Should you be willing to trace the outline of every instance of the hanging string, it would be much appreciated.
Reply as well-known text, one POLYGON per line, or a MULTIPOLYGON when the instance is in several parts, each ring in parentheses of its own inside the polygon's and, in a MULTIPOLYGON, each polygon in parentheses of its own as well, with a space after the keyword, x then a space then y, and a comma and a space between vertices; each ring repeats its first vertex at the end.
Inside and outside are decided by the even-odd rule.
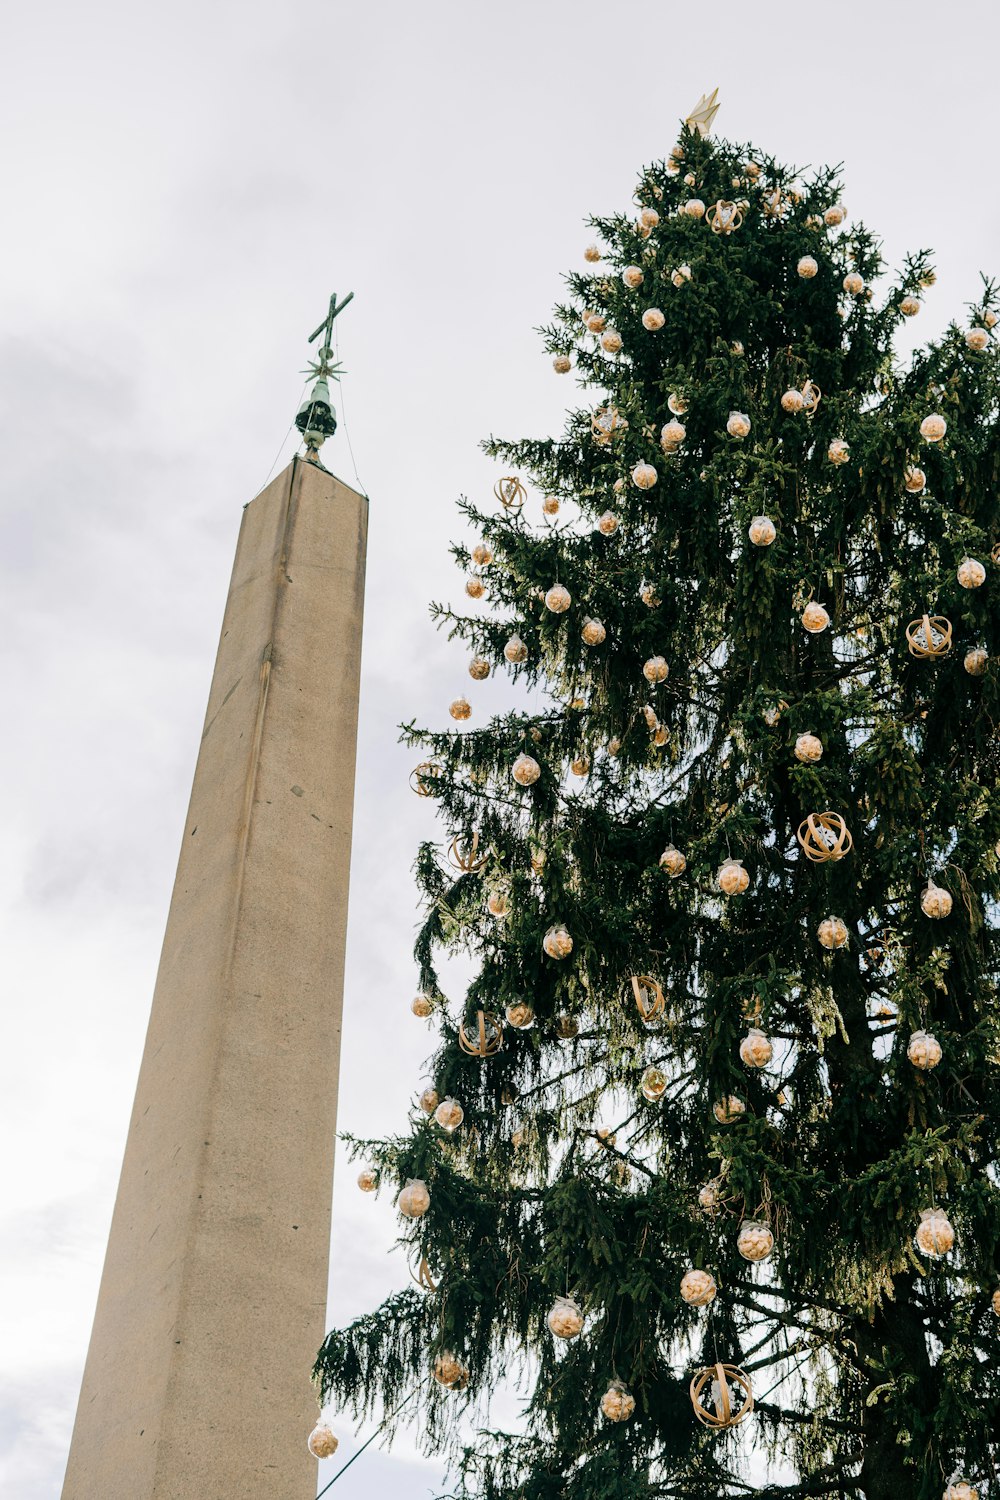
MULTIPOLYGON (((270 481, 289 435, 295 424, 294 416, 281 440, 281 441, 266 477, 263 483, 255 494, 254 499, 262 492, 270 481)), ((296 411, 301 404, 309 381, 305 381, 296 404, 296 411)))
POLYGON ((380 1425, 366 1441, 338 1471, 317 1495, 315 1500, 320 1500, 332 1486, 375 1440, 385 1428, 426 1383, 429 1377, 425 1377, 416 1387, 414 1387, 399 1405, 385 1417, 380 1425))
MULTIPOLYGON (((350 437, 346 414, 346 405, 342 384, 339 389, 343 428, 352 464, 355 479, 360 491, 366 499, 370 498, 358 472, 357 466, 350 437)), ((334 328, 334 352, 338 363, 340 358, 339 341, 339 332, 335 323, 334 328)))

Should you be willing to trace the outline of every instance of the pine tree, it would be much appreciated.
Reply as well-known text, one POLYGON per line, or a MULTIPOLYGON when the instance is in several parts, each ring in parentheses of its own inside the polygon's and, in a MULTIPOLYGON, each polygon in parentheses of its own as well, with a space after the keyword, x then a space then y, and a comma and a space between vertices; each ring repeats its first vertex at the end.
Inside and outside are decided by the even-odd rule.
MULTIPOLYGON (((574 366, 587 398, 558 439, 485 444, 503 464, 496 505, 460 505, 481 542, 452 549, 489 611, 432 613, 473 650, 472 678, 509 669, 540 705, 441 733, 404 727, 424 755, 413 785, 437 799, 445 836, 416 862, 427 914, 417 941, 421 997, 440 1034, 429 1083, 407 1138, 350 1144, 386 1192, 421 1182, 401 1203, 403 1241, 422 1282, 326 1340, 315 1367, 324 1397, 364 1414, 394 1408, 416 1384, 428 1448, 454 1453, 457 1494, 490 1500, 645 1500, 645 1496, 853 1496, 921 1500, 1000 1493, 1000 1231, 997 979, 1000 882, 1000 459, 995 294, 989 282, 967 321, 902 361, 893 340, 935 278, 923 252, 890 281, 873 234, 846 219, 835 170, 799 175, 758 152, 684 130, 672 157, 642 173, 634 212, 591 221, 598 240, 543 337, 558 372, 574 366), (497 1430, 487 1400, 502 1371, 525 1393, 524 1430, 497 1430), (754 1393, 755 1413, 730 1427, 716 1364, 739 1366, 754 1393), (463 998, 441 993, 438 953, 470 953, 477 971, 463 998), (753 1452, 781 1479, 754 1489, 753 1452), (688 1384, 706 1367, 697 1414, 688 1384), (546 499, 534 519, 525 480, 546 499)), ((729 1380, 735 1416, 745 1392, 729 1380)))

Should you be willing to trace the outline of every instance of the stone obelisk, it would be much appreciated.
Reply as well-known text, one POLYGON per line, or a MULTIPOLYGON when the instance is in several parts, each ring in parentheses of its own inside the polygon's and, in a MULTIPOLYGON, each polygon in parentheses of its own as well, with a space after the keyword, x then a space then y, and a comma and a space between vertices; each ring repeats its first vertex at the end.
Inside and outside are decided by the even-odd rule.
POLYGON ((306 430, 310 459, 297 459, 244 510, 64 1486, 66 1500, 313 1500, 317 1469, 305 1443, 317 1413, 308 1375, 324 1330, 355 761, 368 501, 318 466, 316 448, 324 433, 306 430))

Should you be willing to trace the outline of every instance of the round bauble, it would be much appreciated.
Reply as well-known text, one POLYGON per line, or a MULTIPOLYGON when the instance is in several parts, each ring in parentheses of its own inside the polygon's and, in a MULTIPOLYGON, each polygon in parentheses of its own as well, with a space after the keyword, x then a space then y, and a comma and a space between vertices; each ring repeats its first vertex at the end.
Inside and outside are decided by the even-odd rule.
POLYGON ((683 874, 687 866, 686 856, 671 843, 666 846, 659 860, 660 867, 665 870, 671 878, 675 878, 683 874))
POLYGON ((721 1199, 718 1183, 713 1180, 702 1185, 697 1196, 697 1202, 700 1209, 705 1213, 710 1215, 715 1213, 719 1207, 721 1199))
POLYGON ((951 1483, 947 1486, 943 1494, 943 1500, 979 1500, 979 1490, 964 1480, 959 1480, 951 1483))
POLYGON ((608 741, 607 748, 608 754, 615 758, 620 753, 621 747, 621 740, 617 737, 613 737, 608 741))
POLYGON ((966 556, 960 564, 957 570, 957 577, 959 584, 964 588, 970 590, 980 588, 986 579, 986 570, 983 564, 977 560, 966 556))
POLYGON ((533 784, 539 779, 541 772, 541 767, 535 759, 522 751, 518 756, 513 764, 511 773, 514 780, 520 785, 526 787, 533 784))
POLYGON ((490 892, 487 898, 487 910, 490 915, 499 918, 505 917, 509 910, 509 898, 505 889, 498 889, 490 892))
POLYGON ((864 289, 864 279, 858 272, 850 272, 844 276, 842 285, 845 292, 855 296, 860 294, 864 289))
POLYGON ((936 1037, 922 1029, 912 1032, 907 1049, 907 1057, 913 1066, 924 1071, 933 1069, 940 1063, 942 1056, 942 1048, 936 1037))
POLYGON ((989 331, 982 327, 973 327, 965 334, 965 341, 969 349, 974 352, 982 352, 987 346, 989 342, 989 331))
POLYGON ((477 599, 482 597, 485 591, 485 585, 482 579, 477 575, 474 574, 467 577, 464 587, 467 596, 473 599, 477 599))
POLYGON ((741 1118, 746 1113, 746 1105, 739 1097, 731 1095, 716 1102, 713 1106, 713 1113, 716 1120, 721 1124, 731 1123, 741 1118))
POLYGON ((557 354, 552 361, 553 368, 556 373, 568 373, 572 367, 572 361, 569 355, 562 354, 557 354))
POLYGON ((471 706, 468 701, 463 695, 453 700, 449 707, 449 713, 451 717, 457 721, 463 721, 468 720, 471 716, 472 711, 471 706))
POLYGON ((449 1096, 441 1101, 434 1112, 434 1118, 437 1124, 449 1134, 453 1133, 462 1123, 464 1119, 464 1109, 458 1101, 449 1096))
POLYGON ((668 1085, 667 1075, 660 1068, 651 1065, 644 1070, 640 1080, 640 1090, 643 1096, 647 1101, 654 1102, 660 1099, 665 1092, 668 1085))
POLYGON ((848 443, 843 438, 834 438, 828 446, 827 455, 830 462, 838 466, 845 464, 849 461, 850 452, 848 443))
POLYGON ((328 1425, 319 1421, 310 1434, 307 1443, 308 1450, 316 1459, 324 1459, 334 1456, 339 1446, 339 1441, 328 1425))
POLYGON ((572 600, 568 591, 562 584, 554 584, 546 593, 544 597, 545 606, 551 613, 560 614, 566 612, 571 606, 572 600))
POLYGON ((433 1008, 432 1002, 428 996, 424 994, 419 994, 411 1001, 411 1010, 413 1014, 419 1018, 427 1018, 432 1014, 433 1008))
POLYGON ((682 205, 681 212, 691 218, 698 219, 704 217, 706 210, 706 205, 701 199, 693 198, 688 200, 682 205))
POLYGON ((805 403, 804 398, 800 390, 791 388, 784 392, 780 399, 780 403, 783 410, 788 413, 796 413, 801 412, 805 403))
POLYGON ((646 491, 652 488, 656 483, 658 478, 656 469, 651 465, 641 461, 633 469, 631 475, 633 484, 641 490, 646 491))
POLYGON ((947 423, 945 417, 939 413, 931 413, 922 420, 920 426, 920 434, 926 441, 934 443, 942 441, 947 429, 947 423))
POLYGON ((603 333, 601 340, 601 345, 605 352, 613 355, 619 353, 624 345, 620 334, 612 328, 603 333))
POLYGON ((846 217, 846 210, 843 205, 835 204, 826 209, 823 215, 823 220, 827 227, 836 227, 843 223, 846 217))
POLYGON ((547 1315, 547 1324, 553 1335, 561 1339, 569 1340, 578 1336, 584 1327, 584 1315, 576 1301, 567 1297, 558 1297, 547 1315))
POLYGON ((816 601, 810 601, 804 608, 801 618, 802 627, 810 634, 817 634, 822 632, 830 625, 830 618, 829 614, 823 605, 816 601))
POLYGON ((598 246, 593 244, 586 247, 584 251, 584 258, 587 263, 598 263, 601 259, 601 252, 598 246))
POLYGON ((696 178, 694 172, 689 172, 683 177, 684 183, 688 186, 695 186, 696 178))
POLYGON ((772 1254, 775 1242, 773 1234, 766 1224, 760 1221, 744 1220, 737 1234, 737 1250, 744 1259, 753 1263, 764 1261, 772 1254))
POLYGON ((936 885, 930 878, 927 885, 921 894, 920 903, 924 915, 932 919, 943 919, 950 915, 953 907, 953 898, 949 891, 936 885))
POLYGON ((656 307, 652 307, 647 309, 643 312, 641 321, 644 327, 647 331, 658 331, 665 325, 665 317, 662 311, 656 307))
POLYGON ((404 1186, 397 1199, 397 1208, 402 1215, 408 1218, 418 1218, 426 1214, 430 1205, 430 1194, 425 1182, 420 1179, 409 1179, 404 1186))
POLYGON ((967 652, 964 658, 964 670, 970 675, 979 677, 985 674, 988 663, 988 654, 984 648, 976 647, 967 652))
POLYGON ((806 857, 815 864, 837 861, 849 854, 853 847, 853 839, 844 819, 841 815, 831 811, 809 813, 797 828, 797 839, 806 857))
POLYGON ((574 1015, 564 1012, 557 1015, 554 1020, 555 1035, 562 1040, 573 1040, 579 1033, 579 1021, 574 1015))
POLYGON ((358 1175, 357 1180, 357 1184, 361 1191, 365 1193, 370 1193, 376 1190, 378 1182, 377 1174, 372 1168, 364 1168, 358 1175))
POLYGON ((469 1373, 467 1367, 450 1351, 444 1350, 436 1357, 433 1367, 434 1379, 445 1388, 452 1389, 461 1389, 467 1384, 469 1373))
POLYGON ((643 583, 640 588, 640 599, 647 608, 652 609, 658 608, 662 601, 654 585, 647 583, 643 583))
POLYGON ((420 1093, 418 1100, 419 1106, 426 1114, 432 1114, 436 1108, 439 1101, 439 1097, 437 1092, 432 1086, 428 1086, 420 1093))
POLYGON ((653 656, 644 663, 642 670, 642 674, 649 683, 654 684, 662 683, 667 678, 669 669, 666 660, 661 656, 653 656))
POLYGON ((906 469, 904 476, 904 485, 907 491, 914 494, 921 493, 926 485, 926 476, 923 470, 915 466, 911 466, 906 469))
POLYGON ((583 316, 584 324, 588 331, 595 334, 604 332, 606 326, 606 318, 601 314, 591 311, 587 311, 583 316))
POLYGON ((494 556, 492 548, 486 542, 479 542, 473 548, 471 554, 473 562, 479 566, 487 566, 492 563, 494 556))
POLYGON ((470 1016, 459 1025, 458 1042, 461 1051, 467 1055, 482 1058, 492 1056, 503 1047, 502 1025, 494 1015, 478 1010, 474 1020, 470 1016))
POLYGON ((848 930, 843 920, 837 916, 829 916, 820 922, 817 931, 817 936, 822 947, 830 951, 842 948, 848 943, 848 930))
POLYGON ((491 668, 490 663, 486 658, 476 656, 470 661, 468 669, 470 677, 477 681, 482 681, 489 677, 491 668))
POLYGON ((816 276, 819 268, 818 263, 814 257, 810 255, 805 255, 798 260, 796 269, 799 276, 805 279, 811 279, 816 276))
POLYGON ((582 755, 573 759, 570 764, 570 769, 573 774, 579 777, 584 777, 589 774, 590 766, 589 757, 582 755))
POLYGON ((524 662, 528 655, 528 648, 521 638, 515 634, 509 638, 504 647, 504 655, 506 660, 513 664, 519 664, 524 662))
POLYGON ((950 621, 945 617, 923 615, 919 619, 911 621, 906 628, 906 637, 910 654, 921 659, 936 659, 946 655, 952 650, 952 627, 950 621))
POLYGON ((1000 316, 991 309, 986 311, 982 315, 982 319, 984 324, 988 329, 992 330, 996 325, 1000 316))
POLYGON ((733 410, 729 414, 726 425, 727 432, 730 436, 741 439, 746 437, 752 428, 749 416, 745 413, 733 410))
POLYGON ((506 476, 499 479, 494 487, 494 494, 505 509, 517 511, 521 509, 526 499, 526 491, 520 480, 515 476, 506 476))
POLYGON ((645 206, 641 208, 639 219, 643 227, 650 229, 657 227, 660 220, 659 214, 653 207, 645 206))
POLYGON ((991 1300, 992 1309, 998 1318, 1000 1318, 1000 1287, 993 1292, 991 1300))
POLYGON ((606 631, 602 622, 589 617, 584 620, 581 630, 581 636, 585 644, 592 646, 600 645, 606 639, 606 631))
POLYGON ((723 1430, 738 1425, 753 1409, 753 1394, 749 1377, 737 1367, 728 1364, 717 1363, 697 1371, 691 1382, 689 1394, 697 1420, 712 1430, 723 1430))
POLYGON ((600 1405, 603 1415, 612 1422, 623 1422, 631 1418, 635 1410, 635 1399, 621 1381, 612 1381, 602 1398, 600 1405))
POLYGON ((559 513, 560 505, 560 500, 558 496, 548 495, 543 498, 542 505, 543 514, 547 516, 553 516, 559 513))
POLYGON ((754 516, 748 528, 748 535, 750 540, 756 547, 763 548, 769 547, 774 541, 777 535, 775 524, 769 517, 762 515, 754 516))
POLYGON ((750 881, 749 874, 744 867, 740 859, 727 858, 719 868, 716 878, 719 889, 728 896, 744 893, 747 889, 750 881))
POLYGON ((911 317, 916 315, 921 310, 921 304, 920 299, 910 293, 902 298, 899 304, 900 311, 904 316, 911 317))
POLYGON ((618 530, 620 523, 618 516, 612 510, 607 510, 599 516, 597 523, 597 527, 601 534, 605 536, 611 536, 618 530))
POLYGON ((543 950, 550 957, 557 960, 562 960, 568 957, 573 949, 573 939, 565 925, 561 924, 555 924, 548 929, 543 938, 543 950))
POLYGON ((797 737, 794 747, 794 755, 800 762, 808 764, 817 763, 823 756, 823 746, 821 740, 816 736, 810 733, 803 733, 797 737))
POLYGON ((746 1066, 760 1069, 766 1067, 771 1060, 773 1052, 772 1044, 763 1032, 756 1028, 751 1028, 740 1043, 739 1054, 742 1061, 746 1066))
POLYGON ((666 452, 673 452, 682 444, 686 436, 686 429, 680 421, 673 419, 661 427, 660 440, 661 448, 666 452))
POLYGON ((689 410, 689 402, 679 392, 672 392, 668 397, 667 404, 669 411, 675 416, 682 416, 689 410))
POLYGON ((944 1210, 938 1207, 921 1209, 919 1222, 914 1236, 917 1247, 924 1254, 934 1259, 942 1258, 954 1247, 956 1237, 954 1229, 944 1210))
POLYGON ((692 274, 691 267, 685 263, 679 266, 672 274, 671 278, 672 282, 675 287, 680 287, 692 279, 692 274))
POLYGON ((644 274, 641 268, 635 265, 630 265, 625 267, 622 273, 622 280, 629 289, 637 289, 642 283, 644 279, 644 274))
POLYGON ((701 1307, 709 1305, 715 1298, 717 1291, 715 1279, 709 1272, 699 1269, 692 1269, 684 1274, 680 1283, 680 1296, 690 1306, 701 1307))
POLYGON ((517 1029, 523 1029, 530 1026, 534 1018, 533 1008, 526 1002, 514 1002, 507 1007, 505 1013, 508 1024, 517 1029))

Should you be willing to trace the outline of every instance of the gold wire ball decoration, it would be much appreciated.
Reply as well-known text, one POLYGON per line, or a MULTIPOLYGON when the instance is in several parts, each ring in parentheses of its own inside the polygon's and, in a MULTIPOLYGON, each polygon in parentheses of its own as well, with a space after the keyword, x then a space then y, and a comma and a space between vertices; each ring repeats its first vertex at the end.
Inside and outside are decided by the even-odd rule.
POLYGON ((503 1042, 501 1025, 496 1017, 479 1009, 474 1023, 467 1027, 465 1022, 460 1024, 458 1036, 459 1046, 466 1055, 484 1058, 493 1055, 501 1049, 503 1042))
POLYGON ((906 629, 906 637, 910 654, 919 659, 933 659, 943 657, 952 650, 952 625, 946 617, 924 615, 910 622, 906 629))
POLYGON ((713 1430, 723 1430, 737 1425, 752 1412, 754 1403, 750 1378, 735 1365, 718 1363, 699 1370, 692 1379, 690 1386, 690 1397, 697 1420, 713 1430))
POLYGON ((665 1009, 665 999, 661 986, 655 978, 643 975, 630 977, 630 985, 637 1009, 643 1021, 649 1022, 661 1016, 665 1009))
POLYGON ((1000 541, 996 542, 991 549, 991 558, 994 563, 1000 564, 1000 541))
POLYGON ((608 445, 617 437, 621 436, 628 428, 628 422, 613 404, 598 408, 591 416, 591 430, 596 442, 602 445, 608 445))
POLYGON ((447 857, 453 867, 463 873, 479 873, 489 862, 489 853, 479 854, 479 832, 473 832, 471 839, 468 843, 462 844, 457 837, 450 846, 447 857))
POLYGON ((797 831, 797 839, 804 853, 809 860, 816 863, 838 861, 850 853, 853 847, 853 838, 842 816, 830 811, 809 814, 800 825, 797 831))
POLYGON ((412 1264, 409 1268, 411 1277, 416 1284, 429 1291, 433 1292, 438 1289, 438 1282, 434 1279, 428 1262, 425 1256, 421 1256, 415 1271, 412 1264))
POLYGON ((442 775, 442 766, 434 761, 423 761, 416 766, 410 774, 409 781, 410 787, 418 796, 427 797, 434 795, 434 790, 429 781, 431 777, 435 778, 442 775))
POLYGON ((715 233, 727 236, 739 228, 743 222, 743 213, 738 204, 727 200, 719 200, 707 210, 706 219, 715 233))
POLYGON ((499 479, 494 488, 494 495, 505 509, 514 510, 520 510, 527 498, 524 486, 516 476, 506 476, 499 479))

